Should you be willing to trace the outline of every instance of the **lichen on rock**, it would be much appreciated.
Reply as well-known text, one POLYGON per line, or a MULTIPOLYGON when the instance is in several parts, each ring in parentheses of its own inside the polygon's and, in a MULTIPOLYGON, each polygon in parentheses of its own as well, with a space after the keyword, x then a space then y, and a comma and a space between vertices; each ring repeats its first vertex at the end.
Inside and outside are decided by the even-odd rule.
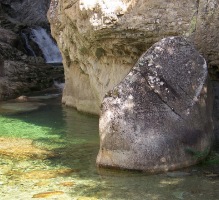
POLYGON ((212 111, 211 89, 207 87, 208 82, 207 77, 207 66, 204 59, 193 46, 184 37, 168 37, 155 44, 145 53, 140 58, 136 64, 123 81, 112 90, 107 93, 102 103, 99 127, 100 131, 100 148, 96 163, 100 166, 140 170, 151 172, 161 172, 170 170, 174 170, 195 164, 206 157, 212 145, 212 128, 211 109, 212 111), (205 152, 204 157, 196 157, 194 152, 205 152))

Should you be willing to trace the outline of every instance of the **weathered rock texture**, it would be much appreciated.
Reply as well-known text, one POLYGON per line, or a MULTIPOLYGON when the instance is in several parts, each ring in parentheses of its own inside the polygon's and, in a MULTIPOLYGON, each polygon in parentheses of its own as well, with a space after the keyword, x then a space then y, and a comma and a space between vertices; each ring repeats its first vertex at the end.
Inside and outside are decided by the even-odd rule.
POLYGON ((47 12, 50 4, 50 0, 2 0, 0 1, 2 8, 2 9, 9 19, 16 24, 29 25, 48 25, 48 21, 46 15, 47 12))
MULTIPOLYGON (((59 68, 55 68, 51 66, 45 64, 43 58, 37 57, 32 57, 28 56, 25 52, 24 43, 23 43, 19 34, 19 25, 12 23, 17 21, 7 17, 9 13, 5 13, 5 5, 8 4, 15 9, 18 9, 18 16, 23 17, 19 13, 21 8, 19 6, 25 7, 27 2, 34 2, 32 1, 0 1, 0 100, 5 100, 9 99, 14 98, 28 92, 44 89, 53 86, 53 79, 58 78, 63 79, 63 69, 59 68), (4 5, 2 9, 3 3, 4 5)), ((35 13, 31 13, 34 14, 30 16, 25 18, 31 20, 35 13)), ((46 16, 44 12, 44 19, 46 16)), ((41 22, 37 20, 36 23, 41 22)), ((33 6, 29 11, 34 8, 33 6)), ((21 21, 23 18, 20 18, 21 21)), ((13 15, 15 18, 17 17, 13 15)))
POLYGON ((217 0, 202 0, 198 3, 199 7, 195 25, 195 28, 193 40, 195 41, 196 45, 201 53, 202 53, 207 60, 211 68, 212 67, 219 68, 219 44, 218 46, 219 40, 219 36, 218 32, 219 28, 219 1, 217 0))
POLYGON ((5 60, 0 63, 0 100, 5 100, 15 98, 22 94, 29 93, 34 91, 38 91, 51 87, 53 84, 54 79, 58 78, 62 79, 63 69, 47 65, 43 63, 33 63, 25 61, 21 61, 17 60, 13 61, 9 60, 5 60))
POLYGON ((178 37, 169 37, 160 41, 151 47, 139 60, 123 81, 112 90, 108 92, 103 101, 101 109, 100 124, 100 150, 97 159, 97 165, 102 166, 142 170, 150 172, 158 172, 186 167, 196 163, 207 156, 212 144, 212 122, 211 118, 212 102, 210 96, 212 92, 207 90, 207 66, 204 59, 184 38, 178 37))
POLYGON ((66 85, 63 96, 63 102, 68 105, 76 107, 80 110, 95 113, 99 113, 99 108, 104 94, 120 82, 134 65, 137 60, 143 52, 156 42, 165 37, 182 35, 187 36, 196 44, 196 48, 200 51, 211 65, 218 67, 219 55, 219 36, 218 32, 219 20, 219 4, 218 0, 182 0, 178 1, 160 0, 116 0, 112 1, 106 0, 94 0, 90 1, 82 0, 52 0, 48 15, 51 25, 52 33, 57 41, 62 52, 65 69, 66 85))

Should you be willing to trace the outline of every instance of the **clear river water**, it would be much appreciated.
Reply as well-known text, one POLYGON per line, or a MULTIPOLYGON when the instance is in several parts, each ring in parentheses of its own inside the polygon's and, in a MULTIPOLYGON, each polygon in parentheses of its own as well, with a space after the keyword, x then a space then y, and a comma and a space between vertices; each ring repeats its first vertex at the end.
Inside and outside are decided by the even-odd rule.
POLYGON ((23 200, 40 199, 69 200, 95 200, 99 199, 108 200, 202 200, 219 200, 219 184, 218 177, 213 173, 207 169, 203 169, 199 166, 170 173, 154 175, 149 175, 142 172, 124 171, 108 169, 98 169, 95 164, 95 160, 97 155, 99 146, 98 123, 98 117, 89 115, 82 114, 71 108, 67 108, 60 103, 60 97, 47 100, 46 96, 30 97, 30 101, 22 103, 18 102, 5 102, 0 104, 0 200, 23 200))

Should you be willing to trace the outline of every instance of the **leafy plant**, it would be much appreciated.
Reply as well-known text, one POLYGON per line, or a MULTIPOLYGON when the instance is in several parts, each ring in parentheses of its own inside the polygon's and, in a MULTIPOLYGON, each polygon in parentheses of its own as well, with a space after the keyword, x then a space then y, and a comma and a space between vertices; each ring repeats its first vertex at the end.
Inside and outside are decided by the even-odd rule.
POLYGON ((205 165, 212 165, 219 164, 219 154, 215 152, 211 152, 209 155, 210 150, 211 149, 207 148, 203 151, 197 151, 191 148, 187 148, 186 151, 186 152, 191 154, 195 157, 193 158, 201 161, 200 164, 205 165))
POLYGON ((210 151, 210 150, 211 149, 207 148, 203 151, 198 151, 189 147, 187 149, 186 147, 186 152, 192 155, 193 155, 194 158, 199 160, 203 159, 207 157, 210 151))

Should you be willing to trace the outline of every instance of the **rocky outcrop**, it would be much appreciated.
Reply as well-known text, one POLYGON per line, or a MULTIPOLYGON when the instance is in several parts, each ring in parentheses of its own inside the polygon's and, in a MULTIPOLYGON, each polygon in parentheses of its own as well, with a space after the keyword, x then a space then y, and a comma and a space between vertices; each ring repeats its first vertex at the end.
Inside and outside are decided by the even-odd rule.
POLYGON ((27 56, 23 51, 18 50, 17 46, 22 44, 19 36, 12 31, 7 29, 0 28, 0 89, 0 100, 5 100, 9 99, 14 98, 22 94, 33 91, 41 90, 53 86, 53 80, 57 78, 59 79, 63 79, 63 69, 51 66, 45 64, 43 58, 37 57, 31 57, 27 56))
MULTIPOLYGON (((203 54, 206 59, 208 63, 210 68, 219 68, 219 44, 218 46, 219 38, 218 30, 219 28, 219 2, 216 0, 210 0, 206 1, 202 0, 199 3, 198 12, 195 25, 194 33, 192 38, 197 46, 199 51, 203 54)), ((218 74, 216 78, 219 78, 218 74)))
POLYGON ((50 66, 43 63, 33 63, 25 61, 19 61, 17 60, 13 61, 9 60, 5 60, 0 63, 0 100, 5 100, 15 98, 22 94, 29 93, 35 91, 39 91, 48 88, 52 86, 54 82, 54 79, 60 78, 61 80, 63 77, 63 68, 50 66))
POLYGON ((120 84, 106 94, 101 107, 100 125, 100 148, 96 163, 101 166, 141 170, 152 172, 159 172, 178 169, 192 165, 205 158, 208 154, 211 148, 213 139, 211 114, 212 106, 212 93, 211 89, 207 89, 207 66, 203 57, 184 38, 178 37, 169 37, 160 41, 154 45, 144 54, 143 54, 134 67, 120 84))
POLYGON ((63 1, 52 0, 48 15, 53 35, 57 41, 62 53, 64 62, 66 82, 63 97, 63 103, 76 107, 80 110, 97 114, 104 95, 124 78, 142 53, 146 50, 153 44, 163 38, 169 36, 183 35, 188 37, 196 44, 196 48, 203 54, 209 64, 218 68, 219 55, 218 54, 219 48, 218 44, 219 40, 218 32, 219 2, 216 0, 183 0, 179 1, 143 0, 116 0, 112 3, 107 0, 99 0, 87 1, 83 0, 77 1, 63 1))
MULTIPOLYGON (((27 2, 34 2, 30 1, 1 1, 0 4, 0 100, 5 100, 17 97, 25 93, 40 90, 45 89, 52 86, 54 79, 63 79, 63 69, 46 65, 42 57, 38 57, 28 56, 25 50, 25 42, 21 38, 19 34, 20 28, 19 24, 14 23, 17 19, 15 15, 16 14, 19 19, 23 21, 22 15, 18 13, 20 12, 25 8, 28 12, 32 9, 31 8, 27 9, 27 2), (12 8, 17 9, 17 13, 13 14, 13 12, 5 13, 10 10, 8 7, 12 8), (10 18, 7 16, 11 14, 10 18), (13 15, 14 19, 11 18, 13 15)), ((28 22, 42 23, 37 18, 35 18, 37 21, 28 22)), ((36 6, 38 5, 37 1, 33 4, 36 6)), ((32 20, 30 18, 26 15, 26 19, 32 20)), ((46 18, 45 12, 43 17, 46 18)), ((34 17, 34 13, 31 13, 33 17, 34 17)), ((35 11, 40 13, 40 10, 35 11)), ((26 23, 25 18, 24 23, 26 23)))
POLYGON ((36 25, 48 25, 48 21, 46 15, 47 12, 50 4, 50 0, 36 0, 38 1, 32 0, 1 0, 1 4, 2 8, 3 11, 10 20, 16 24, 29 25, 27 26, 36 25))

